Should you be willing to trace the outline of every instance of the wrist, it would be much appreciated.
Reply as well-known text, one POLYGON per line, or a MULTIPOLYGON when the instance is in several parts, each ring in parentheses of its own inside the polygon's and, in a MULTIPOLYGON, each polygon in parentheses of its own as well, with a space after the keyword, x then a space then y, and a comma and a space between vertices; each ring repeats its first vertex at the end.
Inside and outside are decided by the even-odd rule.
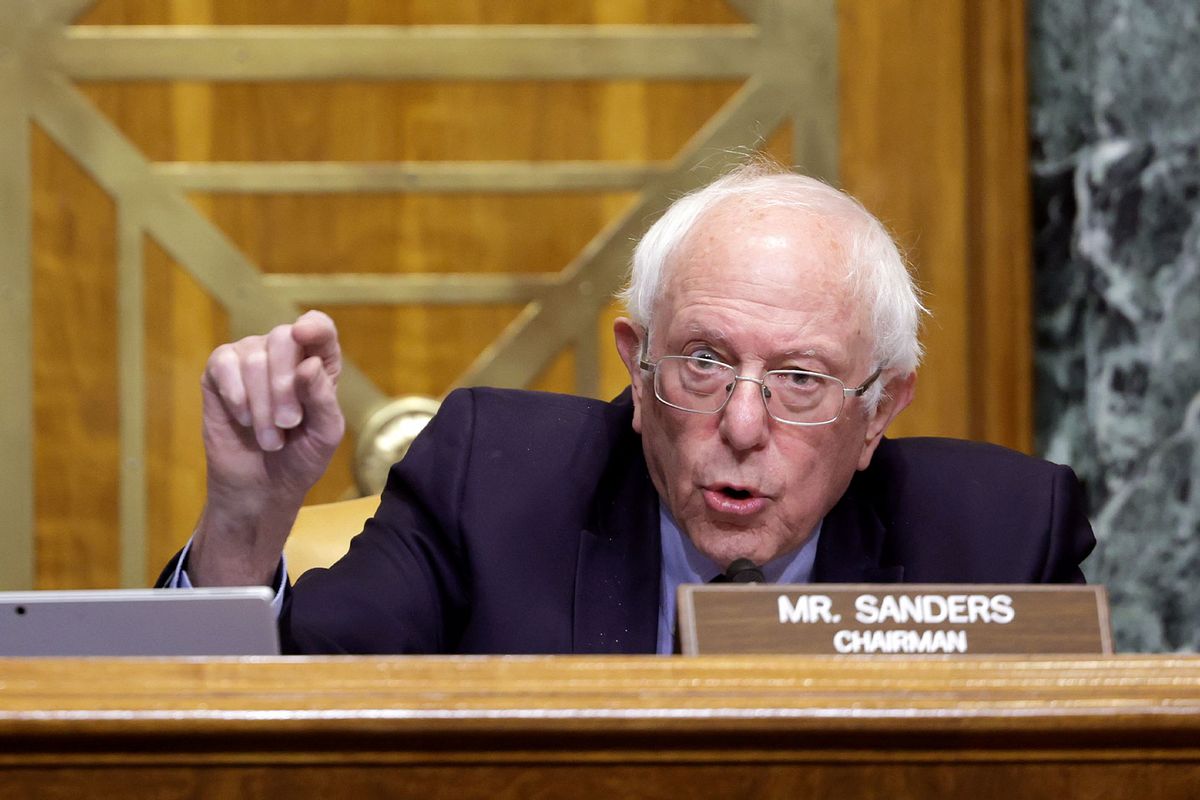
POLYGON ((300 501, 274 503, 226 504, 217 499, 208 498, 194 532, 189 560, 189 575, 195 585, 270 585, 275 574, 283 548, 300 507, 300 501))

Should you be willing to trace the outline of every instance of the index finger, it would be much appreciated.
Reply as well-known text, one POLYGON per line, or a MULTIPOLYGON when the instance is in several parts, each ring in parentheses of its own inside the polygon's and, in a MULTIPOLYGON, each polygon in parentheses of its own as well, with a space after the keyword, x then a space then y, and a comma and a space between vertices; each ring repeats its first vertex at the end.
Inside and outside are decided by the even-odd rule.
POLYGON ((317 356, 321 358, 326 374, 336 381, 341 369, 341 356, 336 325, 328 315, 318 310, 310 310, 297 319, 292 326, 292 336, 295 342, 302 347, 306 356, 317 356))

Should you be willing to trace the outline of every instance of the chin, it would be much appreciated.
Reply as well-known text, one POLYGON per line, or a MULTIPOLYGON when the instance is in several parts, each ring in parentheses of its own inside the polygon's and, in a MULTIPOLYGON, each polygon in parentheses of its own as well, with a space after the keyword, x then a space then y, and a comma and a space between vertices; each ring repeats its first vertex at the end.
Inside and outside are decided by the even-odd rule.
POLYGON ((694 544, 698 550, 723 569, 737 558, 748 558, 758 565, 768 562, 778 554, 778 547, 766 533, 742 528, 724 528, 707 524, 702 524, 696 535, 691 537, 694 544))

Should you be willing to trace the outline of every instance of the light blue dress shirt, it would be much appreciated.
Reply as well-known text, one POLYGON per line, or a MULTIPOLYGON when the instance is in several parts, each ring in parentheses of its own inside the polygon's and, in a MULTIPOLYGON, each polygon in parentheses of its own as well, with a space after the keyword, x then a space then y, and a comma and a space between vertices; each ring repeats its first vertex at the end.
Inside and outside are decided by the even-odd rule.
MULTIPOLYGON (((190 538, 179 557, 172 575, 166 582, 164 588, 194 589, 187 571, 181 568, 190 552, 192 541, 190 538)), ((287 571, 286 556, 281 553, 281 560, 280 581, 275 588, 275 594, 271 604, 277 618, 281 612, 283 596, 287 579, 287 571)))
MULTIPOLYGON (((668 655, 675 652, 676 598, 679 585, 687 583, 707 583, 724 571, 697 550, 689 538, 682 533, 669 513, 660 502, 660 521, 662 565, 661 573, 657 647, 657 654, 668 655)), ((767 583, 808 583, 811 578, 821 527, 819 522, 811 537, 799 550, 776 558, 760 567, 767 583)))

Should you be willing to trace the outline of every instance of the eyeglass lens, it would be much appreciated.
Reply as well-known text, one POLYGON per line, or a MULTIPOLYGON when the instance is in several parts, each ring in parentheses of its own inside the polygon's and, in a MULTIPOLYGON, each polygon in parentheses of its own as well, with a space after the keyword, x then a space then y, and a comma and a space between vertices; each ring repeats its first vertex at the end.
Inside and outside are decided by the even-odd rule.
MULTIPOLYGON (((663 401, 686 410, 713 413, 723 407, 736 385, 734 369, 727 365, 706 359, 687 357, 664 357, 659 361, 655 373, 656 392, 663 401)), ((840 412, 844 396, 841 383, 829 377, 802 371, 784 370, 767 372, 762 385, 762 393, 770 415, 785 421, 808 423, 826 422, 836 418, 840 412)))

